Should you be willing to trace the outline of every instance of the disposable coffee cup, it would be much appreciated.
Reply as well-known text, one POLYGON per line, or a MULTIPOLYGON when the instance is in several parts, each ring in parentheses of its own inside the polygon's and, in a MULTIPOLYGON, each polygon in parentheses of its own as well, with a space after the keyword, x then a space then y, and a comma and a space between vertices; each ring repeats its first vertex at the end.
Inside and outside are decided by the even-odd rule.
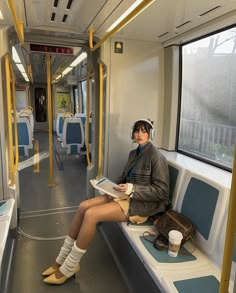
POLYGON ((168 252, 169 256, 173 257, 177 257, 183 236, 182 233, 176 230, 171 230, 168 235, 169 237, 169 245, 168 252))

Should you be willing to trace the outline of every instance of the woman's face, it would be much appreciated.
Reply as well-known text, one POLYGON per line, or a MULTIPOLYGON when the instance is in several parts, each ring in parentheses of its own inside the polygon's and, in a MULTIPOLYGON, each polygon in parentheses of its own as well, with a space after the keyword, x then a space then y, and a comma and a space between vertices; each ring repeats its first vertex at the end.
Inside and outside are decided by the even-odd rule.
POLYGON ((144 126, 139 127, 141 128, 135 128, 133 133, 134 139, 137 144, 141 145, 141 146, 146 144, 149 140, 149 134, 146 130, 144 126))

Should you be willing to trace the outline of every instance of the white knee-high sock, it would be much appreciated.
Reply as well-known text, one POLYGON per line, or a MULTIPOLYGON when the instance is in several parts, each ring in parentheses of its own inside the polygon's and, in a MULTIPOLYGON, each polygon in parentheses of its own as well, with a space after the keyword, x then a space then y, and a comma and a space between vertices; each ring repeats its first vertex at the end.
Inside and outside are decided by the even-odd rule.
POLYGON ((64 241, 63 246, 62 246, 60 251, 56 259, 56 262, 61 265, 63 264, 66 258, 71 251, 72 248, 75 241, 75 240, 71 238, 71 237, 67 235, 64 241))
POLYGON ((63 275, 64 275, 69 278, 70 277, 73 275, 78 267, 80 261, 82 257, 86 252, 86 250, 80 249, 81 248, 77 247, 76 242, 75 242, 70 253, 67 257, 63 264, 59 269, 63 275))

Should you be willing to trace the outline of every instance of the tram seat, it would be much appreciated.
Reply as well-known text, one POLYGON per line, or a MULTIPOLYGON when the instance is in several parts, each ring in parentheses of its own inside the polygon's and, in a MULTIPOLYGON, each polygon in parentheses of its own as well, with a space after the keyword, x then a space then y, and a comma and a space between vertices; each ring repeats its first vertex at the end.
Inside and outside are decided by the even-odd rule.
POLYGON ((58 113, 57 115, 56 126, 56 131, 58 138, 58 139, 61 143, 63 139, 63 129, 64 123, 67 118, 71 118, 71 114, 67 113, 69 114, 62 113, 58 113))
POLYGON ((86 114, 84 113, 75 113, 74 116, 76 118, 81 118, 83 125, 85 125, 86 119, 86 114))
MULTIPOLYGON (((222 260, 222 248, 220 248, 219 240, 222 233, 222 224, 227 212, 229 193, 229 189, 216 182, 189 170, 183 170, 182 177, 176 178, 176 173, 171 170, 170 175, 173 185, 170 189, 173 196, 173 208, 185 215, 195 224, 197 231, 194 241, 197 247, 192 256, 187 254, 181 254, 176 258, 169 257, 166 250, 157 251, 150 242, 146 241, 143 237, 143 231, 156 231, 153 226, 134 227, 121 224, 122 230, 153 279, 162 292, 179 292, 183 293, 192 292, 218 292, 220 277, 220 271, 222 260), (195 291, 191 290, 188 288, 194 288, 195 291)), ((193 247, 192 243, 188 243, 184 246, 187 250, 191 251, 193 247)), ((232 280, 230 284, 232 291, 232 280)), ((170 167, 173 168, 174 164, 170 167)))
POLYGON ((0 275, 2 275, 2 271, 1 270, 2 266, 2 262, 6 245, 8 234, 10 227, 11 220, 14 208, 15 200, 13 199, 10 199, 6 200, 0 201, 0 275))
POLYGON ((17 117, 20 118, 27 117, 29 120, 32 132, 32 136, 33 138, 34 128, 34 118, 32 110, 28 109, 23 109, 23 110, 18 113, 17 112, 17 117))
POLYGON ((66 148, 67 148, 67 154, 74 154, 78 155, 81 154, 81 149, 84 145, 84 131, 83 124, 81 118, 67 118, 64 123, 63 128, 63 137, 62 146, 66 148))
MULTIPOLYGON (((22 156, 27 156, 29 155, 28 151, 33 148, 32 140, 33 134, 28 117, 19 117, 17 120, 18 139, 18 145, 19 155, 22 156)), ((13 130, 14 128, 14 123, 13 125, 13 130)), ((13 139, 14 137, 14 132, 13 134, 13 139)))

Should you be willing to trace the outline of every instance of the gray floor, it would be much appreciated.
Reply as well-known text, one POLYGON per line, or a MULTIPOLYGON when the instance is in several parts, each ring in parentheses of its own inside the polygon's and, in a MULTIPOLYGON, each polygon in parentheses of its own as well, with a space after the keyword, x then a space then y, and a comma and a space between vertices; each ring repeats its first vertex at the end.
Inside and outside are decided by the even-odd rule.
MULTIPOLYGON (((39 140, 41 157, 39 174, 33 172, 32 158, 28 158, 23 160, 20 165, 20 217, 19 232, 16 239, 13 261, 11 267, 9 282, 7 285, 7 293, 16 293, 66 292, 89 293, 93 292, 100 293, 114 293, 129 292, 116 265, 107 248, 103 238, 98 230, 94 240, 81 262, 81 271, 77 274, 75 279, 70 279, 64 284, 59 286, 43 284, 41 272, 54 262, 57 253, 63 241, 62 237, 66 235, 75 210, 79 202, 85 199, 86 159, 83 157, 76 159, 72 156, 67 156, 65 150, 61 148, 55 137, 54 140, 54 172, 55 186, 51 188, 48 186, 49 180, 48 162, 46 146, 48 134, 45 132, 39 132, 35 134, 35 139, 39 140)), ((32 150, 30 156, 34 155, 32 150)))

